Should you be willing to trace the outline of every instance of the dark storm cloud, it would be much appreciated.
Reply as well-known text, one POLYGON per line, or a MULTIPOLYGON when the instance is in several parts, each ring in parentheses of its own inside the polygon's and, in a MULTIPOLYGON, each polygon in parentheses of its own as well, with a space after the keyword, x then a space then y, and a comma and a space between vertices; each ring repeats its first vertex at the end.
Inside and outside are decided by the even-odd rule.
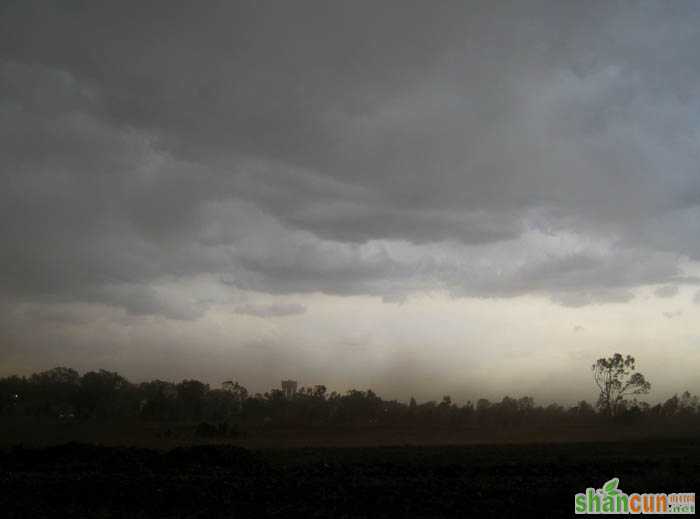
POLYGON ((207 304, 163 292, 163 284, 202 274, 216 275, 227 285, 273 293, 314 292, 379 295, 396 302, 413 290, 444 288, 455 295, 500 296, 540 293, 566 305, 629 301, 636 286, 682 281, 677 257, 700 258, 697 226, 700 216, 700 177, 697 173, 700 65, 694 54, 700 43, 695 3, 528 2, 511 4, 448 2, 33 2, 4 2, 0 19, 0 219, 2 290, 14 298, 98 302, 121 306, 131 313, 192 320, 206 311, 207 304), (561 235, 575 237, 560 248, 561 235), (491 246, 507 242, 506 253, 491 246))

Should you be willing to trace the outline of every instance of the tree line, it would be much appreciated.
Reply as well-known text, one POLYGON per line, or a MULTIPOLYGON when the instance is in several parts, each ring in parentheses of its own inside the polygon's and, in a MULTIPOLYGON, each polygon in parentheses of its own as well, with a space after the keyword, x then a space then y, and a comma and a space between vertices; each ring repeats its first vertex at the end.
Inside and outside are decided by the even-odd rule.
POLYGON ((629 423, 649 421, 662 421, 700 425, 700 405, 697 397, 685 392, 655 405, 637 400, 635 396, 648 392, 650 384, 634 370, 634 359, 617 354, 609 359, 599 359, 593 367, 595 382, 602 391, 596 406, 585 401, 566 407, 556 404, 536 405, 532 397, 506 397, 494 402, 483 398, 461 405, 454 403, 449 395, 440 400, 417 403, 413 397, 408 403, 383 399, 371 390, 350 390, 342 394, 328 391, 325 386, 302 387, 289 399, 278 389, 252 394, 235 381, 225 381, 217 389, 197 380, 184 380, 178 383, 156 380, 134 384, 117 373, 104 370, 91 371, 81 375, 74 369, 59 367, 26 377, 12 376, 0 378, 0 416, 24 416, 71 422, 87 420, 103 421, 126 418, 153 421, 230 423, 239 426, 286 426, 305 427, 341 425, 366 426, 514 427, 560 424, 581 424, 610 421, 629 423))

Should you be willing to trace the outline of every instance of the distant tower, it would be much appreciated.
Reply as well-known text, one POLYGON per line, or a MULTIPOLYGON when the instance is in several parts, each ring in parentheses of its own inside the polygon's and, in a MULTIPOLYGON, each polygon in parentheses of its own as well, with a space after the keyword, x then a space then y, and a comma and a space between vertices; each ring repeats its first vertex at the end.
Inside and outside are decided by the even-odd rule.
POLYGON ((281 383, 282 392, 284 393, 285 398, 289 399, 293 397, 296 393, 297 389, 297 381, 289 380, 282 380, 281 383))

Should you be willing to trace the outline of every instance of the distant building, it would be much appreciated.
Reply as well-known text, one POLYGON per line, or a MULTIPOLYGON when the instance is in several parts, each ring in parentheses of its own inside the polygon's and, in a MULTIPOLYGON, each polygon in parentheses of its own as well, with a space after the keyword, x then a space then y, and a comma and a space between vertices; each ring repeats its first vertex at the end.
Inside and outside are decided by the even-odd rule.
POLYGON ((296 394, 297 388, 297 381, 291 380, 282 380, 281 383, 282 392, 284 393, 285 398, 292 398, 296 394))

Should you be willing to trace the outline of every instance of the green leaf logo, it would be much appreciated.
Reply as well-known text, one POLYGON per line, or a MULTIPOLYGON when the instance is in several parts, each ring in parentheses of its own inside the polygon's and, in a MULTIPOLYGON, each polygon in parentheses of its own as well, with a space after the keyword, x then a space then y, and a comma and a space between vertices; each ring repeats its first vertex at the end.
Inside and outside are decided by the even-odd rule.
POLYGON ((610 495, 615 495, 620 493, 621 491, 617 488, 619 483, 619 478, 613 478, 604 484, 602 489, 605 494, 610 495))

